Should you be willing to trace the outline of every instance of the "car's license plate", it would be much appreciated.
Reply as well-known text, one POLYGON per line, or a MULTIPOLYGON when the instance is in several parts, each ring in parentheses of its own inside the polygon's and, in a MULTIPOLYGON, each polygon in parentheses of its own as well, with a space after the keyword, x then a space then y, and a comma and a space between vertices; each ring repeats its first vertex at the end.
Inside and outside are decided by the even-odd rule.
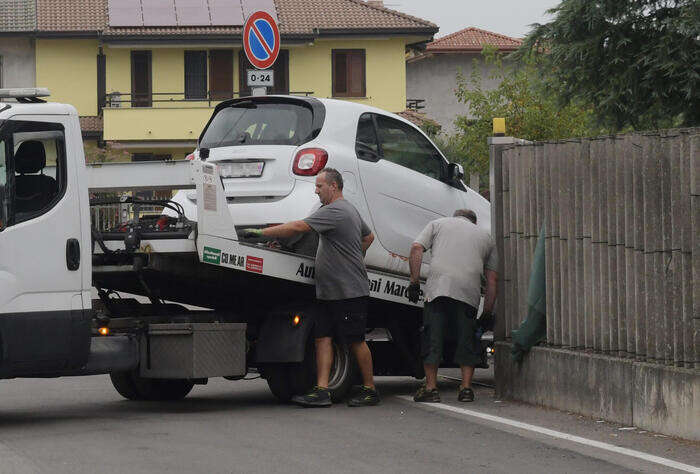
POLYGON ((228 178, 261 177, 264 167, 264 161, 255 161, 253 162, 243 162, 223 163, 219 163, 220 173, 221 177, 228 178))

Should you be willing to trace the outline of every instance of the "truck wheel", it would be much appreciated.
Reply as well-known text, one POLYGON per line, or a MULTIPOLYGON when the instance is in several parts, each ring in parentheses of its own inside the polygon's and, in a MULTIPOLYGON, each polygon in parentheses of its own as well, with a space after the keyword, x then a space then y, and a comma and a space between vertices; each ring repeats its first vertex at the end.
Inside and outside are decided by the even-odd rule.
POLYGON ((119 394, 130 400, 164 401, 169 400, 179 400, 185 397, 192 390, 194 383, 186 379, 158 379, 144 378, 137 375, 135 371, 128 372, 119 372, 110 374, 113 385, 119 394))
MULTIPOLYGON (((283 402, 287 402, 295 395, 306 393, 312 388, 316 380, 315 348, 313 340, 309 340, 306 350, 305 359, 300 363, 288 363, 266 364, 263 368, 263 374, 273 395, 283 402)), ((329 378, 329 388, 333 402, 337 403, 343 399, 349 390, 353 383, 357 382, 358 372, 357 365, 348 346, 333 343, 334 356, 329 378)))
POLYGON ((347 345, 339 345, 333 342, 333 363, 331 367, 329 379, 329 390, 331 393, 331 397, 334 403, 340 402, 345 396, 353 384, 357 382, 359 371, 355 359, 347 345))
POLYGON ((266 364, 262 371, 272 394, 281 402, 288 402, 294 394, 292 390, 290 378, 291 364, 283 364, 266 364))

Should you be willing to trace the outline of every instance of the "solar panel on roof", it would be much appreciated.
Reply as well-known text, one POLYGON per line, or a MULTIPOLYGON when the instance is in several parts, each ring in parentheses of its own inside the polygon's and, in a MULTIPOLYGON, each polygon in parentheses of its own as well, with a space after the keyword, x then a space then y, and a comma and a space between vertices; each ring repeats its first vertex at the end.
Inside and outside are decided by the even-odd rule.
POLYGON ((143 20, 140 0, 108 0, 109 24, 112 27, 124 27, 143 26, 143 20))
POLYGON ((211 25, 211 22, 207 0, 175 0, 175 5, 177 21, 177 24, 181 26, 207 26, 211 25))
POLYGON ((143 15, 143 26, 175 26, 177 25, 174 2, 173 0, 141 0, 143 15))
POLYGON ((215 26, 241 26, 244 22, 240 0, 208 0, 211 17, 211 24, 215 26))
POLYGON ((241 0, 242 9, 243 9, 244 18, 246 18, 256 11, 264 11, 270 14, 277 23, 278 19, 277 14, 275 6, 274 0, 241 0))

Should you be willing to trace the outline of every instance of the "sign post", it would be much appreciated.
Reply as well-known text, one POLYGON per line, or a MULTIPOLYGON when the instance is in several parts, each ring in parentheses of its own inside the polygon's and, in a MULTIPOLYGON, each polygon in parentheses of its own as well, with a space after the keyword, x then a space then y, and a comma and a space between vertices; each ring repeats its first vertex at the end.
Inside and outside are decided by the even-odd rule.
POLYGON ((252 88, 251 95, 265 95, 268 87, 274 86, 274 73, 270 69, 277 59, 280 48, 280 36, 278 27, 272 16, 264 11, 256 11, 247 18, 243 30, 243 45, 246 56, 251 64, 258 70, 247 70, 247 85, 252 88))

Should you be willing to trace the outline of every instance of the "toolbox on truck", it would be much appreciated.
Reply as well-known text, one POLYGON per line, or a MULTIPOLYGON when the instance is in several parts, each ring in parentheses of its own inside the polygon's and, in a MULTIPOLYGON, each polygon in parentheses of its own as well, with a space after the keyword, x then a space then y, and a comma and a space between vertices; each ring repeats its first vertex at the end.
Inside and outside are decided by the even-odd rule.
POLYGON ((148 331, 141 335, 140 350, 141 354, 140 375, 147 378, 169 378, 198 379, 225 376, 241 376, 246 374, 246 323, 169 323, 167 324, 149 324, 148 331))

